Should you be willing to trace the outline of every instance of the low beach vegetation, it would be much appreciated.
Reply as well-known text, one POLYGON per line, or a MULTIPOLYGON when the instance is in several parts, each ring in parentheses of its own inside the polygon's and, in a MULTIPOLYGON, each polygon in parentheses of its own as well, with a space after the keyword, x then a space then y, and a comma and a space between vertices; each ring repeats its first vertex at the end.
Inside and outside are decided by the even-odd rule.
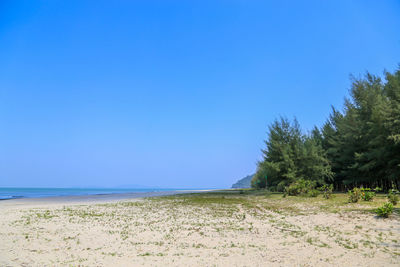
POLYGON ((287 195, 292 196, 304 196, 315 197, 319 195, 319 191, 315 189, 316 185, 315 181, 300 179, 299 180, 292 183, 289 186, 285 187, 283 196, 286 197, 287 195))
POLYGON ((328 199, 332 198, 333 194, 332 196, 333 190, 333 184, 328 185, 326 184, 322 186, 318 189, 322 192, 324 198, 327 199, 328 199))
POLYGON ((357 203, 361 198, 361 189, 356 187, 354 188, 353 189, 348 191, 348 200, 349 198, 348 202, 351 203, 357 203))
POLYGON ((389 189, 388 200, 393 206, 396 206, 399 201, 399 191, 392 189, 390 191, 389 189))
POLYGON ((387 218, 393 213, 393 204, 389 202, 385 203, 381 206, 382 207, 377 208, 376 212, 378 216, 382 217, 387 218))
POLYGON ((376 195, 374 191, 373 191, 369 188, 360 188, 361 194, 361 199, 365 201, 372 201, 375 196, 376 195))

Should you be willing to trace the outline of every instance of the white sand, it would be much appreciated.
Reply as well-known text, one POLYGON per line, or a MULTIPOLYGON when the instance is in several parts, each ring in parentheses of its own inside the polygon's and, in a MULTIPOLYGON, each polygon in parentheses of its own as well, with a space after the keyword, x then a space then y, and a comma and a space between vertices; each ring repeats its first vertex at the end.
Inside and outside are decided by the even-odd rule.
POLYGON ((242 205, 191 205, 179 200, 137 199, 129 202, 125 201, 109 204, 46 202, 0 202, 0 266, 190 266, 363 266, 400 266, 400 222, 398 218, 380 219, 368 214, 355 212, 338 214, 330 213, 322 213, 302 215, 296 214, 282 214, 261 208, 247 208, 242 205))

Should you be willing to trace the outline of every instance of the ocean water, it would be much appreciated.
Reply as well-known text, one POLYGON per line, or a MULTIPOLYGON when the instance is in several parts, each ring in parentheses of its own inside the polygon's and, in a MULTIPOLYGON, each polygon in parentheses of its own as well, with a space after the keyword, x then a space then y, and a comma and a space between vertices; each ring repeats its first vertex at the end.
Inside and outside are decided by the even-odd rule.
POLYGON ((134 193, 156 192, 181 190, 183 189, 170 188, 166 189, 160 188, 147 188, 143 189, 137 188, 0 188, 0 200, 12 199, 19 198, 38 198, 42 197, 63 196, 74 196, 97 195, 111 194, 134 193))

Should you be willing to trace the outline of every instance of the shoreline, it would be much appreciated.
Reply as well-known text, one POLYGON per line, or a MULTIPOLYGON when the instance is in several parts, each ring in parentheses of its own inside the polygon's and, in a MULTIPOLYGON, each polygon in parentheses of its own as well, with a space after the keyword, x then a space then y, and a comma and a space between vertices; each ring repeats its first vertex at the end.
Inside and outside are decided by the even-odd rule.
POLYGON ((28 197, 8 199, 2 199, 0 202, 0 209, 2 208, 33 206, 38 206, 58 204, 71 205, 84 205, 91 204, 110 203, 114 203, 120 201, 125 201, 141 199, 149 197, 157 197, 184 194, 207 192, 222 189, 196 190, 187 190, 182 189, 182 190, 161 191, 143 192, 118 193, 104 194, 77 195, 63 196, 34 197, 28 197))

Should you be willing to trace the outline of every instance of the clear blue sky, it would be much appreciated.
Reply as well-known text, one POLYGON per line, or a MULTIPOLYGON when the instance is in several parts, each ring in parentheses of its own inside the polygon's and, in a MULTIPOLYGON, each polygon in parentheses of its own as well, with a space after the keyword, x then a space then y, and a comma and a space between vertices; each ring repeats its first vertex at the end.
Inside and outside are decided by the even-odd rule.
POLYGON ((268 125, 279 115, 296 116, 305 130, 322 125, 329 113, 331 105, 341 107, 350 85, 349 74, 361 75, 367 71, 381 75, 384 69, 394 71, 400 62, 400 1, 386 1, 251 1, 29 1, 4 1, 0 1, 0 186, 101 186, 110 187, 128 184, 167 187, 227 187, 240 178, 255 171, 256 163, 260 158, 268 125))

